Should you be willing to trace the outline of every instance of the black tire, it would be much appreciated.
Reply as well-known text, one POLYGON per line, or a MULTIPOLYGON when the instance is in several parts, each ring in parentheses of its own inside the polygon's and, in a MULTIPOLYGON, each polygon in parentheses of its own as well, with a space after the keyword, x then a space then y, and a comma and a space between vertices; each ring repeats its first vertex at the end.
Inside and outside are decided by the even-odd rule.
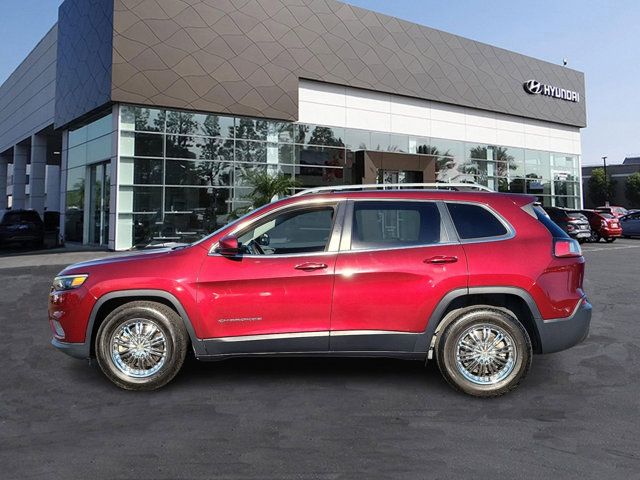
MULTIPOLYGON (((104 374, 118 387, 128 390, 154 390, 164 386, 174 378, 183 365, 189 345, 189 337, 181 317, 172 309, 163 304, 149 301, 133 301, 117 308, 109 314, 101 324, 96 337, 95 350, 98 363, 104 374), (164 356, 146 356, 153 367, 146 369, 128 370, 132 373, 127 373, 127 360, 123 360, 124 356, 135 349, 113 346, 117 338, 122 339, 121 333, 128 326, 134 326, 139 323, 147 332, 152 331, 156 333, 152 336, 139 335, 140 342, 149 337, 148 349, 152 349, 151 344, 159 344, 158 349, 164 350, 164 356), (121 354, 118 348, 126 350, 121 354)), ((127 358, 131 361, 134 355, 129 354, 127 358)))
POLYGON ((577 240, 579 244, 583 244, 587 241, 586 240, 585 238, 581 238, 577 240))
MULTIPOLYGON (((516 388, 529 371, 532 359, 532 348, 530 339, 527 332, 520 322, 514 316, 490 306, 476 306, 462 309, 459 313, 444 329, 437 342, 436 349, 437 362, 442 375, 451 386, 464 393, 479 397, 496 397, 504 394, 516 388), (486 383, 480 383, 465 376, 464 371, 470 376, 472 374, 457 362, 457 352, 463 337, 468 338, 466 334, 479 326, 487 326, 497 332, 508 334, 509 340, 505 341, 503 349, 510 343, 513 348, 514 355, 506 355, 501 361, 506 357, 510 359, 503 368, 496 373, 496 382, 486 383)), ((487 336, 488 343, 498 338, 487 336)))
POLYGON ((609 238, 605 238, 606 243, 612 243, 617 239, 614 237, 607 237, 609 238))

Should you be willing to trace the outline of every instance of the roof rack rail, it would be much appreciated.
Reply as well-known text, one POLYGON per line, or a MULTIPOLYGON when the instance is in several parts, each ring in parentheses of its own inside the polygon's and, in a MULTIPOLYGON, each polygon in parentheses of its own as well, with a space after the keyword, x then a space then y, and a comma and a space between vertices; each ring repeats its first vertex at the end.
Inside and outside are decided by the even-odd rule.
POLYGON ((444 190, 475 189, 480 191, 491 192, 495 191, 483 185, 475 183, 395 183, 393 184, 375 184, 343 185, 318 187, 306 189, 293 195, 295 197, 311 194, 322 193, 328 193, 344 191, 375 190, 423 189, 444 190))

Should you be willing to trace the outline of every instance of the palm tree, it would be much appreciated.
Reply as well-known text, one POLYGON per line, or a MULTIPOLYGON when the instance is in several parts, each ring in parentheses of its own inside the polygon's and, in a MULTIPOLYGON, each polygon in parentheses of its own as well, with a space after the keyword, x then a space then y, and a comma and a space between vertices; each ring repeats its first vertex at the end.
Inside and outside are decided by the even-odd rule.
POLYGON ((248 196, 252 203, 252 208, 258 208, 271 202, 273 198, 287 195, 291 193, 293 189, 299 185, 297 181, 290 177, 280 173, 274 175, 265 170, 257 169, 245 172, 244 176, 247 187, 250 187, 254 190, 248 196))

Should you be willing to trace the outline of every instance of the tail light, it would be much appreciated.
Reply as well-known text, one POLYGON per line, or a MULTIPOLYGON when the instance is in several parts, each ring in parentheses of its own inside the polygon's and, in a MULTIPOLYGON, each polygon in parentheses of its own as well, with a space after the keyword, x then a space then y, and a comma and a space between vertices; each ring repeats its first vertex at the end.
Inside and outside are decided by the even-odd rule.
POLYGON ((581 250, 579 243, 575 240, 571 239, 566 239, 563 238, 559 239, 554 239, 554 256, 558 258, 576 257, 580 257, 582 255, 581 250))
POLYGON ((607 227, 607 221, 605 220, 601 220, 601 227, 607 227))

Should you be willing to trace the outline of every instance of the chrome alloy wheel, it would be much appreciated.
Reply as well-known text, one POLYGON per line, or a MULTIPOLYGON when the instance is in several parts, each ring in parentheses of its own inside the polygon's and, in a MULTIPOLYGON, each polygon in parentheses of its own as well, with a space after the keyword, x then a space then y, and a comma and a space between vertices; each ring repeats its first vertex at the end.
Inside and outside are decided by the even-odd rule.
POLYGON ((127 376, 135 378, 147 378, 159 371, 165 363, 169 353, 167 341, 163 332, 157 324, 150 319, 130 319, 117 328, 111 337, 110 344, 111 359, 118 370, 127 376))
POLYGON ((498 383, 508 377, 515 367, 517 356, 515 341, 507 332, 495 325, 485 324, 471 326, 461 334, 456 345, 456 365, 458 370, 467 380, 480 385, 489 385, 498 383))

